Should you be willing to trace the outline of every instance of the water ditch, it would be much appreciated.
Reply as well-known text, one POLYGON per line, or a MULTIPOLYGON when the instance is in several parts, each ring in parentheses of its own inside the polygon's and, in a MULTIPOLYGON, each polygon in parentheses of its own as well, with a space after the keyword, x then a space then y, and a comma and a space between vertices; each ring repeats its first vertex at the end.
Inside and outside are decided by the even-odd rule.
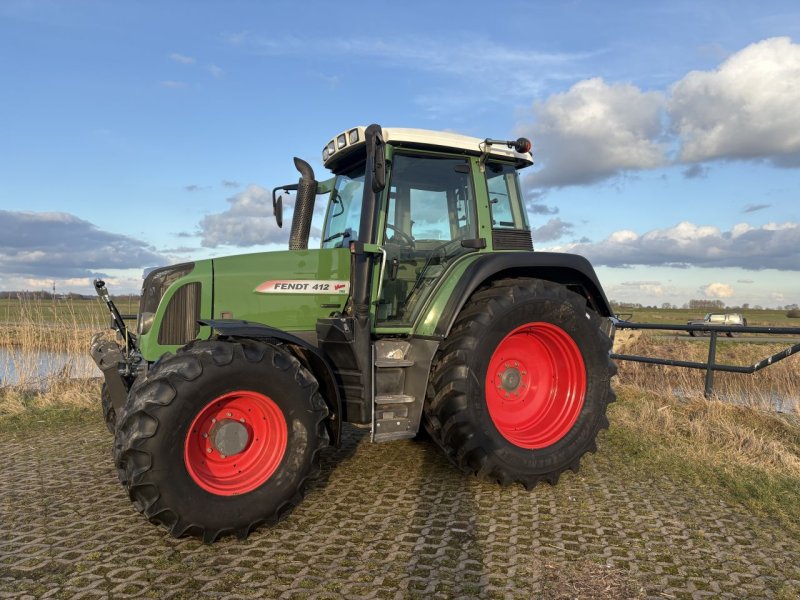
POLYGON ((0 386, 23 385, 33 387, 41 387, 54 378, 78 378, 99 377, 101 373, 89 355, 79 355, 63 352, 57 352, 44 350, 36 351, 24 350, 13 348, 0 348, 0 386))

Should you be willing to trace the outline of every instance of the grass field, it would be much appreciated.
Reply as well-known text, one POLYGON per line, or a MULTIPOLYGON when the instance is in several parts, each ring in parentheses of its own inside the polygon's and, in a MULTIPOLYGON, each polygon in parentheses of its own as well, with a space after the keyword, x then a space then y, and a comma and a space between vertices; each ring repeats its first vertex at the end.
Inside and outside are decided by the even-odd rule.
MULTIPOLYGON (((93 325, 99 322, 108 320, 108 310, 99 298, 81 299, 35 300, 2 298, 0 302, 0 323, 6 326, 30 322, 41 324, 52 324, 73 323, 78 326, 93 325)), ((135 314, 138 310, 138 305, 136 300, 126 298, 116 304, 122 314, 135 314)))
POLYGON ((720 310, 672 309, 646 309, 620 309, 619 314, 624 316, 632 315, 629 320, 640 323, 686 324, 689 320, 700 319, 708 312, 734 312, 742 314, 750 326, 771 326, 790 327, 795 326, 800 327, 800 319, 786 317, 787 310, 730 310, 724 309, 720 310))

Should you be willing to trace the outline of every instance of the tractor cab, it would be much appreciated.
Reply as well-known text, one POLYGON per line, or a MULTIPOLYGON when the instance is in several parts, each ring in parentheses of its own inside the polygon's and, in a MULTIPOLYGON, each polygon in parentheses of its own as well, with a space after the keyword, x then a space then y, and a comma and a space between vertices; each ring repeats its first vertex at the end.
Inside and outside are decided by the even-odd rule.
POLYGON ((354 241, 380 246, 379 293, 374 303, 374 328, 411 328, 420 315, 423 306, 447 267, 465 254, 498 250, 532 250, 530 231, 516 170, 532 164, 528 140, 506 141, 482 140, 456 134, 414 129, 382 128, 382 139, 375 152, 382 152, 383 186, 378 195, 365 191, 368 151, 365 128, 358 127, 337 136, 323 148, 323 162, 336 175, 330 195, 322 233, 321 248, 349 247, 354 241), (366 202, 375 213, 370 230, 363 230, 362 207, 366 202))

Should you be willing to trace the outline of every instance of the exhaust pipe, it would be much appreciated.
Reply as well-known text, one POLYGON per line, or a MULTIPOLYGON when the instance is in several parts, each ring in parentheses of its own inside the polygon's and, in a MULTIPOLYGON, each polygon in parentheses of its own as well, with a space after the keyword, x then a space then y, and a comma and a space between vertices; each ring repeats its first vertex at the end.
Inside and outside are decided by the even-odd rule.
POLYGON ((289 241, 289 250, 303 250, 308 248, 308 241, 313 214, 318 182, 314 178, 313 169, 308 163, 295 156, 294 163, 301 176, 298 184, 289 241))

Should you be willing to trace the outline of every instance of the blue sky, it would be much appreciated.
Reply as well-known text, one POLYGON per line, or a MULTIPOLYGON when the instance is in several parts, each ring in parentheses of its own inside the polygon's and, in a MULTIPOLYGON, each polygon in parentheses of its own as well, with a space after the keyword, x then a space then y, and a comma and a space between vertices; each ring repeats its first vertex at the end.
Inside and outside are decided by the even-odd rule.
POLYGON ((523 174, 536 247, 584 253, 593 261, 609 296, 621 301, 682 304, 695 297, 776 307, 800 301, 800 6, 795 2, 469 2, 340 3, 318 2, 60 2, 4 0, 0 8, 0 289, 56 289, 91 293, 89 278, 100 273, 113 283, 112 291, 136 291, 143 268, 190 259, 284 247, 285 234, 274 227, 267 189, 297 179, 290 157, 303 156, 321 176, 320 149, 334 134, 359 123, 450 130, 480 137, 532 137, 536 165, 523 174))

